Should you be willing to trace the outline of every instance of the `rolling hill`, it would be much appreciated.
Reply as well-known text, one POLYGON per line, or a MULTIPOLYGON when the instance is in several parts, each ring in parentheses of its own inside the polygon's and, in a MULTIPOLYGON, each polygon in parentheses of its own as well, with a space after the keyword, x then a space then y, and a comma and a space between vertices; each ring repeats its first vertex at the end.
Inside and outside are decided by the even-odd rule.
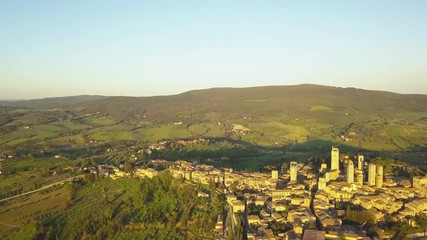
POLYGON ((82 96, 54 99, 32 100, 3 103, 4 109, 2 115, 0 144, 13 145, 29 141, 46 141, 55 142, 55 138, 63 140, 65 134, 74 141, 83 142, 91 140, 106 141, 136 141, 148 142, 168 138, 219 137, 229 137, 262 146, 290 145, 318 139, 344 143, 348 145, 371 150, 405 150, 427 145, 427 95, 412 95, 387 92, 304 84, 292 86, 276 86, 241 88, 219 88, 191 91, 176 95, 152 97, 116 97, 82 96), (21 129, 25 125, 31 125, 31 129, 25 132, 21 129), (22 131, 26 133, 26 139, 22 139, 22 131))
POLYGON ((305 118, 319 118, 322 112, 328 112, 336 118, 341 118, 340 113, 355 115, 361 115, 385 117, 402 112, 427 112, 427 95, 405 95, 387 92, 372 91, 350 88, 339 88, 304 84, 306 85, 286 86, 254 87, 250 88, 219 88, 204 90, 195 90, 172 96, 131 98, 127 97, 113 97, 92 101, 83 102, 78 106, 84 106, 86 110, 106 112, 124 119, 143 113, 149 118, 171 117, 175 120, 191 114, 197 116, 215 112, 226 118, 238 118, 246 116, 251 116, 257 118, 275 116, 290 118, 298 117, 305 118), (125 113, 126 117, 120 114, 125 113))

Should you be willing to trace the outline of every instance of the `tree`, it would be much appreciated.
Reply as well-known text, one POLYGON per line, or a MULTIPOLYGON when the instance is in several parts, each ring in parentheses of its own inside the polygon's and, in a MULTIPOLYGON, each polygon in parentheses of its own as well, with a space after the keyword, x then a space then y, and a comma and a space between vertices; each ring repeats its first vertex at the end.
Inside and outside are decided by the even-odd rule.
POLYGON ((418 214, 415 216, 415 220, 418 226, 419 227, 423 230, 424 234, 424 238, 426 237, 427 225, 427 215, 425 214, 418 214))
POLYGON ((90 159, 86 158, 82 159, 80 162, 80 166, 83 168, 88 167, 94 164, 92 162, 90 159))
POLYGON ((29 160, 32 162, 34 162, 34 158, 32 154, 30 153, 28 153, 27 158, 29 160))
POLYGON ((95 181, 96 179, 96 178, 95 174, 89 173, 84 175, 84 179, 89 183, 91 183, 95 181))
POLYGON ((281 165, 282 170, 283 169, 284 171, 284 169, 288 169, 289 167, 289 163, 285 162, 281 165))
POLYGON ((233 240, 234 236, 233 231, 233 226, 231 218, 231 214, 234 214, 232 213, 228 215, 226 222, 226 234, 227 238, 225 239, 229 240, 233 240))
POLYGON ((133 168, 132 164, 130 162, 126 162, 124 166, 124 168, 125 172, 130 173, 132 172, 132 168, 133 168))
POLYGON ((241 217, 243 216, 238 215, 240 216, 236 216, 236 224, 234 232, 234 236, 233 239, 242 240, 243 238, 243 224, 242 226, 243 222, 241 221, 241 217))
POLYGON ((215 179, 210 178, 209 181, 209 187, 210 193, 212 196, 215 192, 216 188, 216 184, 214 180, 215 179))

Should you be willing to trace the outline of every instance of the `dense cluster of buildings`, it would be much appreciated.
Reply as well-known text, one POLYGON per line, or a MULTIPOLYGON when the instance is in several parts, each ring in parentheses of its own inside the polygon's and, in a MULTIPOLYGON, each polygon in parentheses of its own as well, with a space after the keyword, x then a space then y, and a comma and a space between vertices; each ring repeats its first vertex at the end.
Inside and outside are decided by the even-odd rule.
MULTIPOLYGON (((358 155, 354 160, 345 155, 340 153, 338 148, 332 147, 330 165, 322 163, 319 169, 315 168, 311 165, 294 162, 290 163, 289 169, 273 170, 269 173, 247 172, 237 172, 230 168, 218 169, 209 165, 192 163, 180 160, 169 166, 168 170, 174 177, 189 182, 209 185, 214 184, 224 195, 233 217, 240 216, 245 226, 245 233, 249 239, 333 239, 344 236, 348 239, 368 239, 364 230, 343 225, 342 220, 345 215, 345 210, 335 208, 339 202, 350 202, 367 210, 376 221, 382 221, 387 215, 392 216, 397 220, 405 220, 422 212, 427 212, 427 177, 418 176, 413 178, 413 185, 409 186, 384 175, 384 166, 365 161, 364 155, 358 155), (276 224, 286 225, 286 231, 278 231, 271 227, 276 224), (256 207, 260 212, 247 211, 256 207)), ((215 226, 218 239, 222 239, 226 233, 227 217, 220 215, 215 226)), ((159 173, 155 170, 148 167, 134 170, 134 176, 151 178, 159 173)), ((98 171, 114 175, 116 169, 105 167, 99 167, 98 171)))

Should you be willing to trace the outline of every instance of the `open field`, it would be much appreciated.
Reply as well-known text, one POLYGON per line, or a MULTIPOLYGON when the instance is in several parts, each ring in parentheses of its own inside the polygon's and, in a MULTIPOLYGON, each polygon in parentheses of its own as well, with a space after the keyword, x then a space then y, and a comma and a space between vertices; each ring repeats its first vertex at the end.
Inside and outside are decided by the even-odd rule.
POLYGON ((170 125, 162 125, 157 127, 153 127, 141 128, 135 131, 134 134, 136 135, 136 139, 138 139, 144 141, 157 141, 162 139, 175 138, 187 138, 191 136, 191 135, 188 130, 184 127, 180 125, 177 125, 179 126, 168 124, 170 125))
POLYGON ((311 106, 310 111, 333 111, 333 109, 329 107, 321 105, 317 105, 312 107, 311 106))
MULTIPOLYGON (((200 137, 227 137, 227 128, 224 124, 212 123, 204 123, 185 125, 165 124, 140 127, 136 127, 121 125, 88 125, 86 121, 83 126, 73 121, 59 120, 46 125, 35 125, 28 129, 20 127, 0 136, 0 143, 11 148, 18 146, 32 145, 36 143, 60 145, 82 145, 92 140, 107 142, 120 141, 134 141, 151 142, 163 139, 170 139, 200 137)), ((249 131, 233 134, 240 137, 245 141, 263 146, 285 145, 303 142, 315 138, 328 138, 332 140, 339 136, 339 131, 345 128, 308 119, 283 122, 272 119, 233 121, 246 127, 249 131)), ((361 146, 369 150, 384 150, 407 149, 415 144, 422 145, 426 143, 427 126, 419 123, 413 124, 407 124, 398 122, 386 125, 380 122, 370 122, 366 123, 358 123, 360 130, 349 129, 347 133, 354 134, 346 136, 352 140, 344 143, 357 147, 361 146)))
POLYGON ((401 113, 397 113, 397 116, 405 119, 412 122, 417 121, 423 118, 427 118, 427 113, 425 112, 399 112, 401 113))
POLYGON ((63 158, 45 157, 38 157, 40 158, 35 158, 31 159, 25 158, 17 160, 5 160, 3 163, 3 169, 7 170, 10 169, 14 169, 18 171, 33 169, 37 170, 54 168, 54 167, 71 162, 68 160, 63 158))
POLYGON ((23 197, 4 203, 0 204, 0 232, 10 230, 21 227, 22 225, 27 224, 38 219, 42 217, 65 209, 67 203, 70 197, 68 192, 64 188, 60 188, 62 189, 55 190, 48 193, 39 193, 23 197))
POLYGON ((113 119, 109 117, 103 116, 88 116, 90 117, 86 117, 80 120, 82 123, 93 126, 111 126, 116 124, 117 122, 113 119))

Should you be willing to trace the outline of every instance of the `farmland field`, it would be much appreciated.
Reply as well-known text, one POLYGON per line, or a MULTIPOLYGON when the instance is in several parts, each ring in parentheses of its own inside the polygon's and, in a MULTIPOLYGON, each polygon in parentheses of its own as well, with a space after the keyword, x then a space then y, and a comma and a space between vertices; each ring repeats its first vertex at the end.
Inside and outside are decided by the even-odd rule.
POLYGON ((5 231, 11 230, 22 226, 38 219, 42 217, 53 213, 62 211, 66 206, 67 202, 70 197, 68 192, 64 188, 56 190, 46 193, 38 193, 13 200, 4 204, 0 205, 0 232, 5 231))

